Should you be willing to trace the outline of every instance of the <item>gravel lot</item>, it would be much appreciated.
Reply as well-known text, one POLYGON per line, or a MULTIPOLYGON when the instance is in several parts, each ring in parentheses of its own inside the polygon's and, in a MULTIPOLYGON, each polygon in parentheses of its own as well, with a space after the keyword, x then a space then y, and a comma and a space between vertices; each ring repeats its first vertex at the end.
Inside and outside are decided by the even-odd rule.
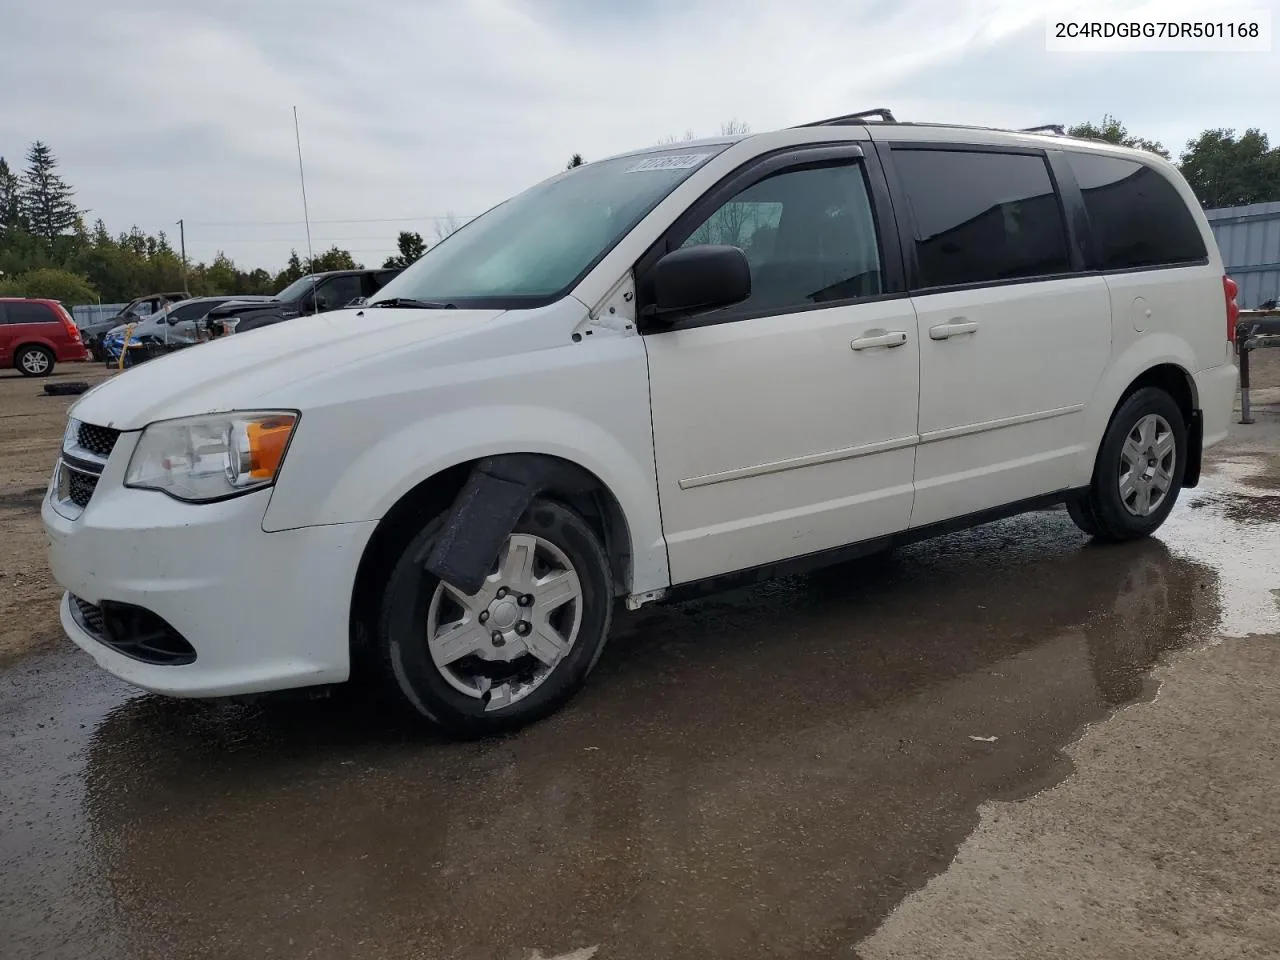
POLYGON ((0 370, 0 667, 20 656, 64 639, 56 615, 57 592, 49 575, 44 554, 44 535, 39 522, 39 509, 55 463, 69 407, 76 398, 49 396, 43 392, 43 384, 78 380, 96 383, 111 376, 101 363, 58 364, 52 377, 44 379, 22 377, 16 371, 0 370))

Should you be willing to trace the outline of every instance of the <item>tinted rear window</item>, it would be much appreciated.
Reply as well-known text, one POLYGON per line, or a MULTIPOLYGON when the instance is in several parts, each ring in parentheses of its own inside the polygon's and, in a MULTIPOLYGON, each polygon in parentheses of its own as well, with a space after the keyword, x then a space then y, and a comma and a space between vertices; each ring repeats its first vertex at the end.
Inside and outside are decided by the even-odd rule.
POLYGON ((1198 227, 1182 196, 1168 179, 1156 169, 1125 158, 1068 152, 1067 157, 1082 192, 1094 239, 1098 269, 1115 270, 1201 261, 1206 257, 1206 248, 1198 227))
POLYGON ((12 324, 56 323, 61 321, 56 313, 43 304, 23 302, 10 302, 4 304, 5 316, 5 322, 12 324))
POLYGON ((1071 271, 1064 220, 1045 159, 1041 156, 957 150, 894 149, 892 158, 913 212, 917 258, 922 288, 1058 275, 1071 271))

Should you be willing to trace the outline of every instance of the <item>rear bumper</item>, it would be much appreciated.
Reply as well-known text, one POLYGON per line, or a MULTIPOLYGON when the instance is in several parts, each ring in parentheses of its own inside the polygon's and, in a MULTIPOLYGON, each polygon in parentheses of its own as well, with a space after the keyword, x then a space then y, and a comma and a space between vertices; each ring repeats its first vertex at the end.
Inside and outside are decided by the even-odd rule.
POLYGON ((1238 388, 1238 369, 1234 362, 1228 362, 1218 366, 1202 370, 1194 375, 1196 390, 1202 417, 1203 433, 1203 449, 1207 449, 1227 438, 1232 418, 1236 392, 1238 388))
POLYGON ((89 355, 88 351, 83 344, 75 344, 71 346, 59 348, 55 355, 58 362, 79 362, 88 359, 89 355))

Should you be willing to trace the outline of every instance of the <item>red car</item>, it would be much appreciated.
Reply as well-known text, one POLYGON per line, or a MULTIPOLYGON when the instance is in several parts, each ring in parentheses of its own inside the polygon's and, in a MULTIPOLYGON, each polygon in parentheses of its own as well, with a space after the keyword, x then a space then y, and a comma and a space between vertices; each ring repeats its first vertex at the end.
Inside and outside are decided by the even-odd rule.
POLYGON ((27 376, 46 376, 52 372, 56 362, 84 361, 87 357, 87 352, 76 324, 66 309, 58 301, 42 299, 0 298, 0 369, 12 367, 27 376))

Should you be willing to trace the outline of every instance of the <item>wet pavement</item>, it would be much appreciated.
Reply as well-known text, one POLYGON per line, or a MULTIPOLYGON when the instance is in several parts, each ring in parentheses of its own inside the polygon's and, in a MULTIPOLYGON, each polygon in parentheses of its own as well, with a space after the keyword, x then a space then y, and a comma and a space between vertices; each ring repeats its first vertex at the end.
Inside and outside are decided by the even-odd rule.
POLYGON ((949 866, 988 801, 1027 798, 1072 774, 1064 748, 1118 707, 1154 695, 1153 666, 1177 649, 1280 628, 1279 471, 1271 458, 1244 452, 1219 462, 1200 490, 1186 491, 1158 539, 1115 547, 1091 546, 1061 510, 1037 513, 802 578, 623 617, 588 688, 560 715, 501 741, 456 744, 401 727, 387 705, 368 695, 247 705, 171 701, 132 692, 68 648, 27 658, 0 676, 0 958, 433 957, 528 959, 598 946, 597 958, 850 956, 903 899, 949 866))

